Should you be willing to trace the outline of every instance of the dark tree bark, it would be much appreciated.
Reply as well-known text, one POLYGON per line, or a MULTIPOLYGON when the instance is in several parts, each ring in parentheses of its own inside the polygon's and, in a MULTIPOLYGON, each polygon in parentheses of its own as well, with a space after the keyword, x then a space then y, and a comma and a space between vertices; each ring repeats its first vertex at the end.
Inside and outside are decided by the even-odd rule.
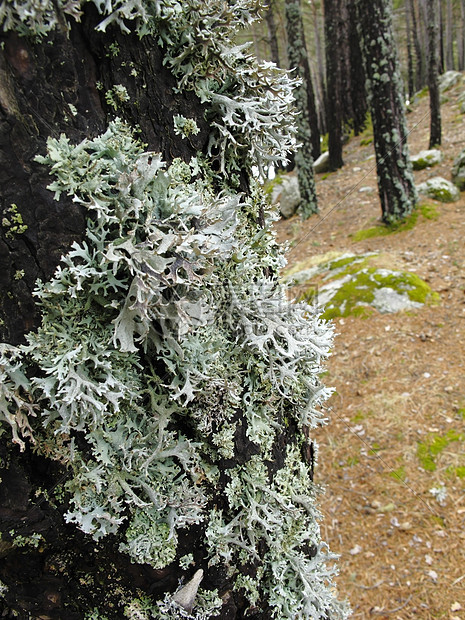
POLYGON ((369 102, 373 126, 378 179, 378 186, 383 220, 388 223, 404 218, 412 211, 416 202, 416 192, 409 159, 402 84, 392 30, 392 16, 389 0, 377 0, 367 3, 362 0, 357 0, 358 21, 366 74, 368 79, 369 102))
POLYGON ((357 29, 357 20, 355 0, 347 0, 348 26, 348 41, 350 60, 350 90, 352 105, 352 112, 353 116, 352 121, 353 129, 355 135, 359 135, 365 126, 368 110, 368 105, 366 91, 366 77, 364 69, 360 40, 357 29))
POLYGON ((432 148, 441 144, 441 120, 440 101, 439 84, 438 79, 439 75, 438 68, 438 39, 437 35, 438 31, 438 24, 437 5, 436 0, 426 0, 427 4, 428 28, 428 81, 430 104, 430 134, 429 147, 432 148))
POLYGON ((454 58, 453 41, 453 13, 452 0, 446 0, 446 23, 445 36, 446 40, 445 51, 445 62, 446 70, 454 70, 455 68, 454 58))
POLYGON ((458 71, 463 71, 465 68, 465 0, 460 0, 459 6, 460 16, 459 24, 457 30, 457 44, 458 66, 458 71))
POLYGON ((412 31, 415 54, 416 58, 415 87, 416 91, 419 91, 424 86, 426 82, 425 59, 425 55, 423 47, 421 43, 420 29, 421 17, 419 14, 417 17, 417 12, 415 6, 415 0, 406 0, 407 6, 411 16, 412 24, 412 31))
POLYGON ((311 3, 313 22, 314 41, 316 53, 317 67, 317 85, 316 90, 318 94, 318 100, 319 104, 318 108, 320 133, 323 134, 327 133, 327 120, 326 116, 327 108, 327 96, 325 75, 326 67, 325 69, 324 55, 322 50, 322 46, 320 30, 321 16, 321 3, 318 7, 316 3, 311 3))
MULTIPOLYGON (((209 131, 202 116, 203 108, 196 97, 175 92, 176 80, 164 66, 161 49, 134 35, 123 35, 118 28, 108 28, 106 33, 95 32, 95 26, 101 19, 88 7, 81 22, 72 24, 70 33, 57 29, 49 35, 50 45, 10 33, 0 34, 0 188, 2 219, 0 239, 0 340, 15 344, 23 342, 25 333, 37 327, 40 319, 32 294, 37 278, 49 280, 63 254, 69 250, 73 242, 82 240, 85 228, 84 209, 63 196, 57 203, 46 187, 50 180, 48 169, 34 161, 36 154, 45 152, 47 137, 64 133, 75 143, 103 132, 114 113, 102 94, 114 84, 123 84, 137 106, 122 106, 117 112, 134 126, 138 124, 150 149, 161 152, 168 163, 176 157, 188 159, 198 150, 205 150, 209 131), (173 116, 177 112, 196 119, 201 131, 190 140, 181 140, 174 132, 173 116), (108 53, 110 44, 119 44, 118 59, 108 53), (137 67, 137 76, 132 76, 123 68, 125 64, 137 67), (96 87, 98 81, 104 86, 100 91, 96 87), (14 223, 18 215, 22 224, 14 223)), ((12 608, 23 618, 49 617, 82 620, 83 610, 106 601, 106 592, 120 585, 128 591, 162 592, 167 586, 176 587, 179 575, 131 563, 129 557, 119 553, 108 538, 98 543, 64 521, 62 505, 52 501, 53 491, 64 486, 70 473, 55 463, 28 451, 21 453, 8 441, 0 444, 1 481, 0 490, 0 531, 25 538, 41 534, 47 548, 14 547, 7 541, 0 543, 0 579, 7 587, 0 610, 12 608), (105 582, 100 582, 101 566, 111 566, 105 582), (84 573, 92 583, 82 583, 84 573)), ((121 611, 111 609, 112 601, 107 601, 109 617, 121 617, 121 611)))
POLYGON ((407 59, 408 91, 409 100, 411 101, 414 95, 414 70, 413 63, 412 42, 413 34, 412 32, 411 15, 409 8, 409 4, 407 0, 404 7, 406 22, 406 32, 407 54, 407 59))
MULTIPOLYGON (((445 40, 445 30, 443 5, 442 0, 436 0, 437 4, 438 18, 438 43, 439 65, 439 70, 440 74, 444 73, 446 65, 445 40)), ((428 12, 427 3, 430 0, 420 0, 424 16, 424 27, 426 35, 425 40, 428 36, 427 33, 428 27, 427 16, 428 12)))
POLYGON ((344 0, 324 0, 325 37, 327 88, 328 95, 327 100, 328 142, 329 160, 329 169, 333 171, 344 166, 342 153, 343 141, 343 120, 344 114, 343 107, 343 74, 344 68, 343 63, 345 56, 344 52, 346 49, 344 33, 344 0))
POLYGON ((0 240, 0 255, 4 266, 0 274, 0 340, 15 344, 22 341, 25 332, 38 326, 32 295, 36 278, 49 279, 60 258, 83 233, 85 224, 82 210, 66 201, 56 202, 50 192, 44 189, 49 181, 48 171, 33 160, 36 155, 44 152, 48 135, 58 137, 63 131, 75 142, 101 133, 114 111, 103 95, 115 84, 124 84, 132 101, 138 101, 138 106, 120 106, 117 114, 134 126, 139 125, 150 149, 161 152, 167 163, 177 157, 187 159, 206 146, 208 128, 202 118, 202 106, 195 98, 175 93, 176 80, 163 66, 163 58, 159 49, 134 35, 122 35, 118 29, 109 29, 106 35, 94 32, 98 17, 89 7, 82 24, 73 24, 69 38, 65 32, 52 32, 52 45, 43 45, 11 33, 1 36, 5 46, 0 52, 1 99, 0 138, 2 218, 11 219, 10 206, 15 203, 26 228, 21 234, 14 234, 3 225, 0 240), (189 141, 179 139, 174 132, 173 116, 178 113, 199 119, 201 131, 189 141), (118 44, 120 51, 117 60, 107 53, 109 43, 118 44), (127 75, 123 62, 137 67, 138 76, 127 75), (15 273, 23 269, 25 274, 23 278, 15 279, 15 273), (78 110, 74 116, 70 104, 78 110))
POLYGON ((270 49, 271 59, 277 66, 281 66, 280 61, 278 41, 277 30, 275 19, 274 8, 274 4, 273 0, 270 0, 267 9, 266 7, 265 17, 267 25, 268 31, 268 40, 270 49))
POLYGON ((302 18, 302 14, 300 0, 286 0, 286 26, 288 42, 288 49, 289 69, 295 69, 302 82, 300 86, 296 88, 295 93, 296 105, 299 112, 297 119, 297 125, 298 131, 297 136, 300 147, 295 156, 295 162, 297 169, 301 199, 301 207, 302 215, 305 219, 317 211, 317 201, 313 170, 313 162, 320 154, 320 138, 318 126, 318 120, 310 71, 302 18))

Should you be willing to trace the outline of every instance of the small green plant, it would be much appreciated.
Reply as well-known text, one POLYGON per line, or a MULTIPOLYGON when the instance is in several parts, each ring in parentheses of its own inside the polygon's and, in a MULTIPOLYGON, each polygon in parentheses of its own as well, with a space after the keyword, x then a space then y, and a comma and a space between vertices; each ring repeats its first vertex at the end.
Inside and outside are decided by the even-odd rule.
POLYGON ((417 451, 417 456, 423 469, 431 472, 435 471, 437 467, 436 462, 436 457, 452 442, 465 440, 465 434, 452 429, 444 435, 430 434, 425 441, 418 444, 417 451))
POLYGON ((389 472, 389 476, 395 480, 399 482, 403 482, 405 480, 406 476, 405 467, 401 466, 396 469, 389 472))
POLYGON ((15 236, 23 234, 29 228, 24 222, 21 214, 18 210, 17 204, 12 203, 8 209, 6 209, 4 217, 2 219, 2 226, 6 232, 5 231, 5 236, 10 239, 14 239, 15 236))

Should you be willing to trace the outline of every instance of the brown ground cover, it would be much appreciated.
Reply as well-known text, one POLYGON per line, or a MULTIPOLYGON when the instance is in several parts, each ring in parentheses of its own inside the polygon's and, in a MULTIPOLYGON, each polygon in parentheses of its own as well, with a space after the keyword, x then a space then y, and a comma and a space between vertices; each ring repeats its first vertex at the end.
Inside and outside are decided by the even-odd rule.
MULTIPOLYGON (((310 256, 336 250, 360 253, 371 251, 389 252, 409 271, 416 273, 441 295, 441 304, 395 314, 373 314, 367 318, 349 317, 335 320, 334 352, 327 366, 326 384, 335 387, 328 414, 331 423, 315 432, 320 456, 315 479, 327 489, 321 500, 323 538, 340 557, 337 583, 341 595, 350 598, 354 618, 436 619, 465 620, 465 387, 464 358, 465 322, 465 191, 459 202, 447 204, 426 200, 437 208, 436 220, 419 216, 413 229, 355 242, 351 234, 378 224, 381 211, 376 189, 376 173, 372 145, 361 145, 362 138, 352 138, 344 150, 345 167, 333 174, 317 176, 317 185, 320 213, 301 223, 298 216, 277 223, 278 239, 291 241, 290 265, 310 256), (359 192, 366 186, 375 190, 359 192)), ((416 183, 437 175, 449 179, 454 158, 465 146, 465 115, 461 115, 457 99, 463 87, 446 92, 447 100, 442 107, 444 161, 432 169, 415 172, 416 183)), ((428 148, 429 128, 428 97, 417 100, 408 116, 410 153, 428 148)))

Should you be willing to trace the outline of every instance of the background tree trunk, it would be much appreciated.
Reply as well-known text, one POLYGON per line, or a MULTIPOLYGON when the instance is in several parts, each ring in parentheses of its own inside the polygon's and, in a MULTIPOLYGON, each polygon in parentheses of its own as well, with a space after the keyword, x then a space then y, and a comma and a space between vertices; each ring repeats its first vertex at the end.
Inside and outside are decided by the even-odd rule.
POLYGON ((270 50, 271 59, 277 66, 281 66, 280 63, 279 48, 278 44, 277 29, 274 13, 274 4, 273 0, 270 0, 268 6, 266 10, 265 15, 268 31, 268 38, 270 50))
POLYGON ((360 40, 358 35, 357 24, 356 4, 355 0, 347 0, 348 28, 348 40, 350 60, 350 94, 352 103, 353 119, 352 118, 354 134, 358 136, 365 126, 367 118, 368 106, 366 91, 366 77, 364 69, 360 40))
POLYGON ((404 9, 405 13, 406 23, 406 33, 407 55, 408 94, 410 102, 412 100, 414 93, 414 69, 413 65, 412 42, 412 34, 411 13, 409 9, 409 3, 410 2, 406 1, 404 9))
POLYGON ((416 91, 420 91, 426 82, 425 59, 424 49, 421 43, 422 40, 420 28, 421 22, 421 17, 419 13, 417 14, 415 6, 415 0, 406 0, 411 17, 412 23, 412 30, 414 47, 416 59, 415 86, 416 91))
POLYGON ((297 137, 300 146, 295 156, 301 199, 301 208, 302 216, 305 220, 313 213, 317 212, 317 202, 313 168, 313 161, 320 155, 320 139, 318 127, 318 121, 314 99, 314 95, 309 66, 302 17, 300 0, 286 0, 286 25, 288 44, 289 69, 297 69, 297 74, 303 82, 295 91, 296 106, 299 112, 297 119, 297 126, 298 130, 297 137))
POLYGON ((446 70, 454 70, 455 68, 454 58, 453 41, 453 13, 452 0, 446 0, 446 32, 445 36, 446 40, 445 51, 445 60, 446 70))
POLYGON ((344 46, 343 17, 343 0, 324 0, 324 9, 326 52, 326 79, 328 95, 327 101, 328 139, 329 161, 329 169, 333 171, 344 165, 342 154, 343 136, 343 91, 342 87, 344 66, 343 65, 345 45, 344 46))
POLYGON ((369 3, 357 0, 358 21, 366 74, 368 79, 369 102, 373 126, 379 191, 383 220, 388 223, 404 218, 409 214, 415 205, 416 193, 408 152, 404 107, 402 82, 399 72, 397 57, 392 31, 392 18, 389 0, 373 0, 369 3))
POLYGON ((438 76, 438 48, 437 44, 438 22, 437 5, 436 0, 426 0, 427 4, 428 28, 428 82, 430 102, 430 134, 429 147, 432 148, 441 144, 441 122, 440 99, 438 76))

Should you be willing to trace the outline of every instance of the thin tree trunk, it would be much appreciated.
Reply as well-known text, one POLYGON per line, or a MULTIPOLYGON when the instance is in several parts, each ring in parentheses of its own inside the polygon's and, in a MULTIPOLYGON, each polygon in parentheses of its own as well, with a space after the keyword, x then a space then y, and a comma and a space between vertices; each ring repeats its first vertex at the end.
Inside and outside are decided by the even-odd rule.
MULTIPOLYGON (((438 37, 438 46, 439 56, 438 60, 439 64, 439 72, 440 74, 444 73, 446 64, 445 59, 445 55, 444 30, 445 32, 444 23, 444 16, 442 0, 436 0, 437 4, 437 9, 439 18, 438 23, 438 28, 439 32, 438 37)), ((423 4, 425 15, 427 14, 426 2, 429 0, 423 0, 423 4)), ((425 19, 425 32, 428 28, 428 24, 426 16, 425 19)))
POLYGON ((324 135, 327 131, 327 121, 326 117, 327 103, 326 85, 325 76, 325 64, 324 55, 322 49, 322 45, 320 31, 320 26, 321 16, 315 3, 311 4, 313 19, 313 26, 315 46, 317 61, 317 72, 318 78, 316 81, 317 85, 315 90, 318 94, 318 98, 320 103, 319 108, 320 132, 324 135))
POLYGON ((458 66, 459 71, 465 71, 465 0, 460 0, 459 8, 460 10, 460 22, 457 28, 457 44, 458 66))
POLYGON ((455 68, 454 60, 453 43, 453 15, 452 0, 447 0, 446 5, 446 70, 454 70, 455 68))
POLYGON ((361 38, 365 69, 368 81, 369 99, 374 135, 379 194, 383 220, 388 223, 404 218, 412 211, 416 202, 416 193, 408 151, 402 80, 400 74, 392 29, 392 14, 389 0, 357 0, 359 34, 361 38))
POLYGON ((421 36, 420 32, 421 28, 421 15, 417 15, 415 4, 415 0, 406 0, 407 3, 410 10, 410 14, 412 19, 412 28, 413 38, 416 60, 415 85, 415 90, 420 91, 426 82, 425 59, 424 49, 421 43, 421 36))
POLYGON ((355 0, 348 0, 347 4, 349 33, 348 34, 348 40, 350 59, 350 92, 352 104, 353 116, 353 124, 354 134, 357 135, 363 130, 366 122, 368 110, 368 105, 366 91, 366 78, 363 61, 360 39, 357 30, 357 15, 356 11, 355 0))
POLYGON ((408 84, 408 90, 409 100, 412 100, 414 93, 414 69, 413 65, 412 42, 412 30, 411 17, 409 8, 409 4, 407 1, 404 8, 406 20, 406 31, 407 53, 407 62, 408 84))
POLYGON ((273 0, 270 0, 265 15, 268 31, 268 40, 270 49, 271 59, 277 66, 280 66, 279 46, 278 45, 277 29, 275 20, 274 11, 273 0))
POLYGON ((428 83, 430 99, 430 136, 429 147, 432 148, 441 144, 441 123, 440 100, 438 77, 438 51, 437 42, 438 22, 437 5, 436 0, 426 0, 427 4, 428 32, 428 46, 429 50, 428 67, 428 83))
POLYGON ((342 121, 343 117, 342 100, 342 79, 343 39, 340 25, 340 19, 343 9, 341 0, 324 0, 325 37, 326 41, 326 64, 328 97, 327 114, 329 133, 328 139, 329 161, 329 170, 335 170, 343 166, 342 148, 343 140, 342 121))
POLYGON ((302 217, 305 219, 318 210, 313 169, 313 161, 320 155, 320 141, 318 127, 318 122, 315 105, 303 25, 300 0, 286 0, 286 26, 288 42, 289 69, 296 69, 302 82, 295 90, 296 105, 299 112, 297 119, 297 136, 300 147, 295 155, 295 163, 297 170, 301 200, 301 207, 302 217))

